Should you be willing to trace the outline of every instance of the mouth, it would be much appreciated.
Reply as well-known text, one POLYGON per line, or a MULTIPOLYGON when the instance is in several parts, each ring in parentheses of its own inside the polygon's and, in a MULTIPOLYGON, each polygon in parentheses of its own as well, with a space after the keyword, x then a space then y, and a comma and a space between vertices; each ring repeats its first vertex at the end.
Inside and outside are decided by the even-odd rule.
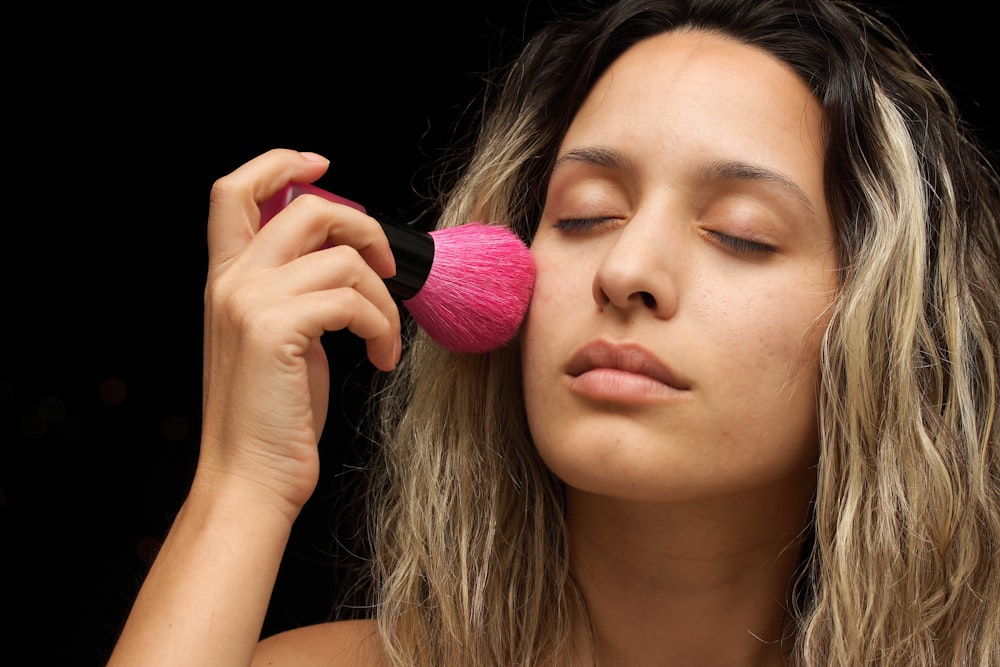
POLYGON ((647 381, 652 381, 678 391, 686 391, 692 389, 690 381, 676 373, 671 367, 648 350, 636 344, 616 343, 606 340, 597 340, 586 345, 573 355, 566 368, 566 372, 571 378, 578 379, 589 374, 599 373, 636 376, 647 381))

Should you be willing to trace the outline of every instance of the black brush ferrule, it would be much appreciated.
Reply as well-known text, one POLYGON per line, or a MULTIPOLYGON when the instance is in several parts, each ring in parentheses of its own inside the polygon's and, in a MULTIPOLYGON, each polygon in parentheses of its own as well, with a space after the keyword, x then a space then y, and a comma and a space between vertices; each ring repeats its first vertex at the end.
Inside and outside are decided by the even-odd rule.
POLYGON ((388 223, 379 219, 391 247, 396 267, 396 274, 385 281, 391 293, 398 298, 404 301, 416 295, 424 285, 429 275, 434 259, 435 245, 433 237, 428 233, 412 228, 388 223))

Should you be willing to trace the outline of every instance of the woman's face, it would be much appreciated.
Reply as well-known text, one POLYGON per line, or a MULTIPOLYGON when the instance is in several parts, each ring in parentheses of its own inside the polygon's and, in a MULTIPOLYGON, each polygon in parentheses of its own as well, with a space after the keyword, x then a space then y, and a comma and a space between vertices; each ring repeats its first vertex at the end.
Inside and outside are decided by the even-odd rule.
POLYGON ((768 53, 712 33, 684 31, 648 38, 625 53, 596 84, 565 136, 549 185, 546 204, 532 247, 538 278, 522 336, 524 382, 529 426, 544 461, 568 485, 601 494, 651 501, 680 501, 723 496, 800 480, 817 456, 815 397, 818 349, 837 286, 835 236, 823 189, 823 146, 820 105, 793 71, 768 53))

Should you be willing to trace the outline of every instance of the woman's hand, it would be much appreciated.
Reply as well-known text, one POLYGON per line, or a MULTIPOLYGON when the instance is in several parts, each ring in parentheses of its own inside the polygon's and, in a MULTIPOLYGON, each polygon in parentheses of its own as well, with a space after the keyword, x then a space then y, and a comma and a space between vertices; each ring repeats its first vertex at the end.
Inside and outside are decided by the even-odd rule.
POLYGON ((245 667, 251 663, 292 524, 317 483, 319 467, 317 445, 327 410, 329 371, 319 337, 326 331, 346 328, 366 340, 369 359, 380 369, 391 370, 397 362, 400 348, 399 312, 383 281, 396 269, 381 225, 358 209, 302 194, 261 229, 258 205, 291 181, 310 183, 326 171, 327 161, 318 155, 275 149, 249 162, 214 183, 209 218, 209 267, 205 298, 203 433, 197 470, 189 492, 146 577, 108 663, 109 667, 152 665, 184 667, 245 667))
POLYGON ((259 205, 289 182, 312 182, 326 171, 328 161, 315 154, 275 149, 248 162, 213 184, 208 230, 209 266, 205 298, 203 437, 199 473, 218 481, 247 481, 277 495, 293 518, 315 488, 319 467, 317 444, 325 421, 329 391, 329 365, 319 339, 324 332, 346 328, 366 340, 368 358, 379 369, 392 370, 400 355, 400 325, 398 309, 383 281, 396 271, 382 226, 363 212, 310 195, 300 195, 261 229, 259 205))

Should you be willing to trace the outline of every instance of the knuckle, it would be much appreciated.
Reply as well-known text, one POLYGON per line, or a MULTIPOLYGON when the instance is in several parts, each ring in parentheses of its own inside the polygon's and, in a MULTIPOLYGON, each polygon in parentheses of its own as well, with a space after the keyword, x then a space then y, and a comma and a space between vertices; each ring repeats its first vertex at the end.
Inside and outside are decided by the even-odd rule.
POLYGON ((223 201, 232 198, 241 188, 241 181, 235 174, 228 174, 215 180, 212 185, 210 192, 210 202, 214 203, 223 201))
POLYGON ((328 250, 333 260, 348 266, 358 266, 363 260, 358 250, 349 244, 339 244, 333 246, 328 250))

